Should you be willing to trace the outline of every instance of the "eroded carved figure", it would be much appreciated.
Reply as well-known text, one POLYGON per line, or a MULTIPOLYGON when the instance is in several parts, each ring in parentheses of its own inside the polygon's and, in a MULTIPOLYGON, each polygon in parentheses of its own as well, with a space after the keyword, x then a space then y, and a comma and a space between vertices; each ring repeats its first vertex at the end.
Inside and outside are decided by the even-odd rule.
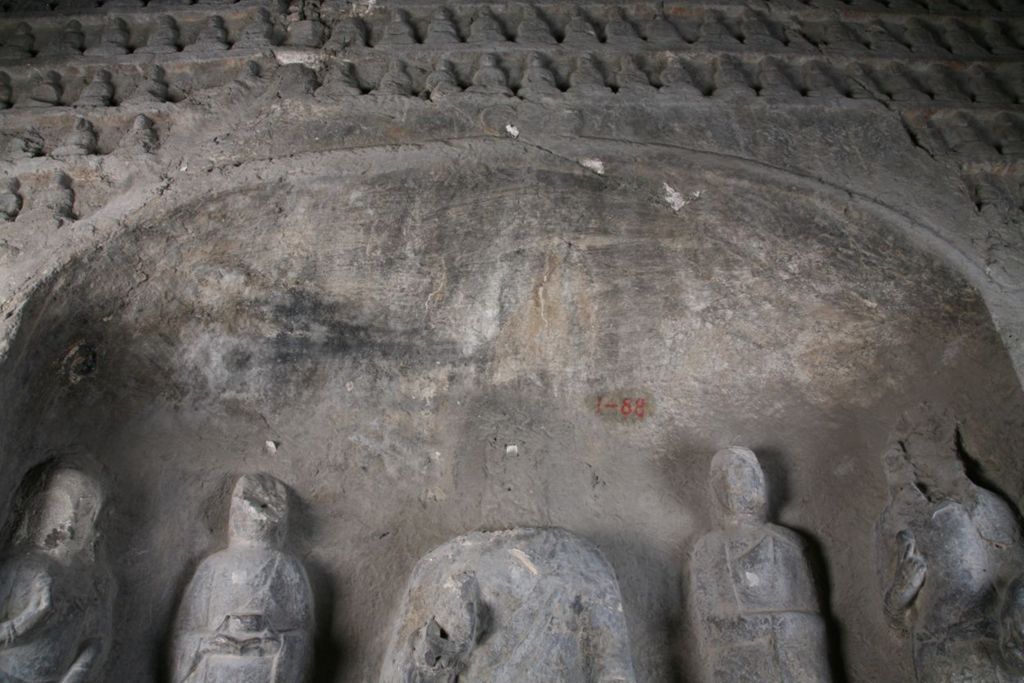
POLYGON ((114 582, 98 545, 97 526, 104 502, 103 491, 95 479, 78 469, 60 468, 41 476, 42 487, 27 501, 7 558, 0 569, 0 680, 11 683, 80 683, 103 681, 102 667, 110 643, 112 602, 114 597, 114 582))
POLYGON ((414 569, 391 638, 380 683, 521 683, 525 681, 558 681, 562 683, 631 683, 635 680, 620 593, 615 573, 595 546, 562 529, 521 529, 497 532, 476 532, 452 540, 423 557, 414 569))
POLYGON ((724 683, 756 682, 815 683, 831 681, 827 652, 825 623, 820 611, 818 594, 808 562, 806 544, 795 532, 766 521, 767 497, 765 477, 755 454, 747 448, 731 447, 717 452, 711 461, 710 496, 719 527, 701 538, 694 548, 690 565, 692 604, 700 636, 706 680, 724 683))
POLYGON ((244 475, 238 480, 231 498, 228 547, 206 558, 199 566, 188 587, 179 612, 173 646, 172 679, 175 683, 299 683, 308 679, 312 663, 314 610, 312 594, 306 571, 299 560, 283 551, 288 513, 288 492, 283 483, 268 475, 244 475))
POLYGON ((905 417, 883 458, 891 497, 879 521, 879 569, 885 591, 883 598, 885 612, 893 628, 911 639, 916 680, 923 683, 1024 682, 1024 661, 1021 646, 1024 641, 1024 594, 1021 590, 1021 572, 1024 562, 1020 525, 1016 513, 1000 496, 970 481, 959 454, 955 418, 920 406, 905 417))

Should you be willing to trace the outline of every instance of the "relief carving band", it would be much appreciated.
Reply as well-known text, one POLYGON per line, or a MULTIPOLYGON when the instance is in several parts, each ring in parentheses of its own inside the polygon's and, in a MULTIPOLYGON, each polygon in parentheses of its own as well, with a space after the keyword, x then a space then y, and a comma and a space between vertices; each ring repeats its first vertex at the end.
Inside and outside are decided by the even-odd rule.
POLYGON ((268 475, 244 475, 238 480, 231 498, 228 547, 206 558, 199 566, 186 591, 179 615, 173 648, 172 679, 176 683, 300 683, 309 677, 313 652, 313 598, 306 571, 299 560, 281 550, 285 540, 288 511, 288 492, 283 483, 268 475))
POLYGON ((719 528, 703 536, 696 544, 690 565, 692 600, 701 641, 706 680, 723 683, 758 682, 810 683, 831 681, 827 652, 825 622, 821 615, 817 590, 811 573, 804 541, 793 531, 766 521, 767 499, 765 477, 755 454, 747 448, 731 447, 717 452, 711 462, 710 493, 719 528))
POLYGON ((12 547, 0 570, 0 679, 6 683, 82 683, 103 681, 102 668, 109 647, 111 632, 111 611, 115 588, 112 577, 98 546, 97 524, 105 501, 101 487, 92 477, 77 469, 61 468, 34 476, 30 473, 22 490, 29 492, 16 513, 24 513, 18 521, 12 547))
POLYGON ((879 521, 879 570, 882 577, 884 609, 893 628, 900 633, 909 632, 916 680, 926 683, 1008 682, 1024 680, 1024 594, 1020 577, 1024 562, 1019 522, 1016 513, 1000 496, 970 481, 958 452, 958 435, 953 417, 935 414, 922 407, 905 417, 899 440, 892 443, 883 457, 891 498, 879 521))
POLYGON ((380 683, 524 683, 528 681, 570 683, 633 683, 635 679, 619 587, 613 570, 594 546, 563 529, 522 529, 497 532, 477 532, 456 538, 424 556, 414 569, 392 634, 380 683))

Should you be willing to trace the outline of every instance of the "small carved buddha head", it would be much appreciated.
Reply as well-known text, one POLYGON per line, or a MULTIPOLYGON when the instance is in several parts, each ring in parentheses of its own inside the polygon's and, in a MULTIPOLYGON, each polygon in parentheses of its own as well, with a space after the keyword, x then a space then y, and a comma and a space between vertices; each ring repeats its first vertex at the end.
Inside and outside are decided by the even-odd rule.
POLYGON ((710 469, 710 487, 713 504, 720 520, 728 522, 762 522, 766 519, 767 497, 765 477, 755 454, 750 449, 734 446, 718 451, 713 457, 710 469))
POLYGON ((283 543, 286 531, 288 508, 288 493, 284 484, 272 476, 264 474, 249 474, 239 478, 233 490, 229 515, 229 541, 231 545, 252 545, 276 548, 283 543))
POLYGON ((62 559, 73 557, 83 551, 92 552, 97 536, 96 524, 103 506, 103 493, 97 481, 80 470, 65 468, 55 470, 50 474, 29 522, 30 528, 26 530, 30 541, 38 549, 62 559))

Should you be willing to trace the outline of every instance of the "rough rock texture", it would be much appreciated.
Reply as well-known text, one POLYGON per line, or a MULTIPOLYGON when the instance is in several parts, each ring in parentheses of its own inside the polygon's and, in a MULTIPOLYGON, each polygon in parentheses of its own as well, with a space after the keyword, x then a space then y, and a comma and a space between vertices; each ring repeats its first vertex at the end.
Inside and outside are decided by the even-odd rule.
POLYGON ((0 20, 0 151, 0 247, 0 502, 30 468, 71 443, 88 448, 110 473, 108 542, 119 592, 105 680, 165 680, 176 609, 198 559, 223 547, 230 486, 244 472, 267 471, 296 491, 292 546, 307 569, 318 610, 314 681, 369 681, 379 676, 402 588, 418 559, 442 542, 476 529, 558 525, 596 544, 618 575, 638 681, 701 680, 686 568, 695 541, 713 527, 704 477, 712 452, 739 442, 756 450, 771 484, 770 518, 810 539, 838 675, 859 682, 912 680, 911 642, 889 628, 875 558, 875 521, 889 498, 879 454, 899 413, 925 399, 950 409, 979 471, 1018 506, 1024 480, 1017 458, 1024 425, 1019 369, 1024 366, 1024 236, 1021 215, 1021 5, 1015 1, 718 2, 520 7, 418 2, 118 2, 5 0, 0 20), (81 119, 94 131, 89 154, 55 155, 81 119))
POLYGON ((593 545, 561 529, 516 529, 457 537, 429 553, 417 563, 397 613, 381 675, 381 683, 439 683, 452 681, 508 683, 524 680, 609 683, 629 683, 635 680, 621 597, 614 571, 593 545))

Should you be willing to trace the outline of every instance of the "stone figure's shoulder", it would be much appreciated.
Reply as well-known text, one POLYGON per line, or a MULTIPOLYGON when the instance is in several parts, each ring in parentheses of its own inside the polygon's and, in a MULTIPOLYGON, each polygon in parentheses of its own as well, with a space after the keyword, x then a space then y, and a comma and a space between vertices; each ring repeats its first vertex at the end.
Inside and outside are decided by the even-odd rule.
POLYGON ((975 496, 971 504, 967 506, 967 510, 980 536, 987 541, 1003 546, 1014 547, 1021 545, 1021 531, 1018 517, 1012 508, 1002 497, 991 491, 977 486, 975 496))
POLYGON ((60 568, 57 562, 44 553, 32 551, 7 557, 0 564, 0 576, 4 582, 22 581, 44 576, 53 577, 60 573, 60 568))
POLYGON ((804 555, 808 550, 808 544, 805 538, 797 532, 787 527, 770 523, 766 525, 766 529, 776 541, 784 547, 791 549, 804 555))
POLYGON ((712 530, 700 537, 696 542, 691 551, 691 563, 697 564, 710 562, 713 558, 724 554, 724 547, 727 539, 725 533, 720 530, 712 530))
POLYGON ((274 550, 273 553, 273 560, 279 572, 288 578, 293 578, 297 580, 308 581, 308 574, 305 566, 299 557, 291 553, 274 550))

